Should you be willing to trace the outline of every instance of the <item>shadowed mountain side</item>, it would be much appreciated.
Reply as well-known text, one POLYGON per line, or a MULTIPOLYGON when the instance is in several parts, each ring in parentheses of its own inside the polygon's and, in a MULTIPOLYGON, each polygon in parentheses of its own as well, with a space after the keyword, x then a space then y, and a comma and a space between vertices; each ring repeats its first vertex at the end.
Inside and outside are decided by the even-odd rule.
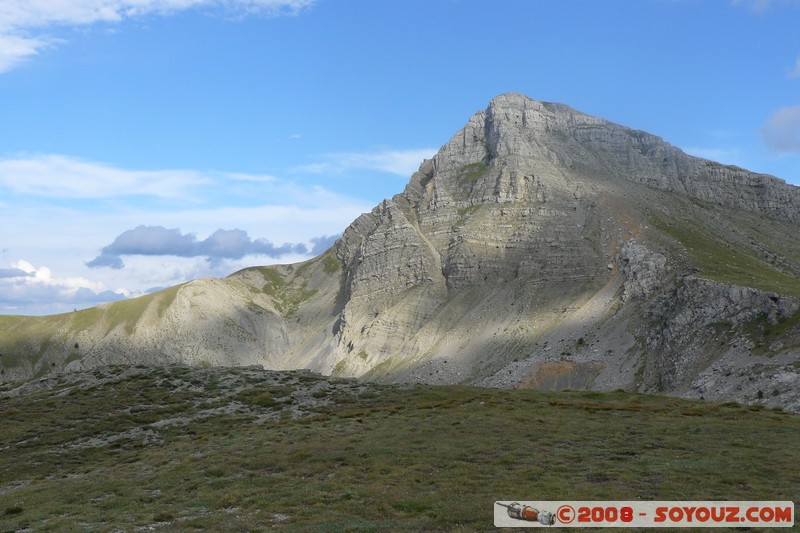
POLYGON ((513 94, 496 97, 412 176, 404 191, 357 218, 330 251, 303 264, 245 269, 221 280, 199 280, 149 296, 66 315, 36 318, 0 317, 0 367, 6 380, 122 362, 234 365, 261 364, 270 369, 306 368, 326 374, 364 377, 378 381, 461 382, 504 387, 627 389, 685 396, 775 404, 800 412, 800 189, 778 179, 692 157, 652 135, 588 116, 559 104, 547 104, 513 94))

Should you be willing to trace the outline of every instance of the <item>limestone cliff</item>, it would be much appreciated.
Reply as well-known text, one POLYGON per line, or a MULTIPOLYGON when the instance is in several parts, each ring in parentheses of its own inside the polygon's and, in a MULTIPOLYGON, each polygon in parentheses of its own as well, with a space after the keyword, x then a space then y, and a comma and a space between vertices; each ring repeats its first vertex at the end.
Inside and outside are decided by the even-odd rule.
POLYGON ((762 401, 800 410, 800 189, 778 179, 692 157, 655 136, 577 112, 563 105, 538 102, 516 93, 496 97, 413 175, 404 191, 357 218, 329 252, 305 264, 248 269, 223 280, 199 280, 157 295, 67 315, 38 319, 0 318, 3 373, 7 379, 120 361, 185 362, 196 364, 262 364, 270 368, 301 368, 379 380, 557 388, 635 389, 708 398, 762 401))

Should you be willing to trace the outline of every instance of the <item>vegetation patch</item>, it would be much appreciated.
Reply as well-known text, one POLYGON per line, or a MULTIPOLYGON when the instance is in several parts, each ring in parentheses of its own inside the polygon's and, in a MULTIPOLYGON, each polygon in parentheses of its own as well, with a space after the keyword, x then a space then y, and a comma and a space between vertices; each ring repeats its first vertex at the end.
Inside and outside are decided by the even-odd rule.
POLYGON ((283 277, 273 268, 267 267, 257 269, 261 273, 265 280, 265 283, 261 291, 270 296, 276 296, 280 291, 286 287, 286 283, 283 277))
POLYGON ((778 270, 774 266, 758 257, 752 251, 727 244, 724 238, 705 229, 701 230, 687 222, 672 220, 668 222, 659 216, 650 215, 650 222, 654 227, 670 236, 685 246, 695 266, 704 277, 719 282, 755 288, 763 291, 772 292, 800 297, 800 278, 778 270))
POLYGON ((489 167, 483 162, 479 162, 466 165, 461 168, 457 180, 463 184, 473 184, 479 180, 484 174, 489 167))
POLYGON ((251 389, 237 394, 236 399, 241 402, 250 405, 261 407, 273 407, 280 404, 269 391, 251 389))
POLYGON ((323 269, 326 274, 331 275, 335 274, 341 270, 341 264, 332 251, 329 251, 324 254, 322 261, 323 261, 323 269))
POLYGON ((773 341, 780 338, 789 338, 786 334, 793 330, 800 329, 800 312, 797 312, 789 317, 780 317, 775 324, 771 324, 766 314, 760 314, 754 319, 743 325, 742 332, 754 343, 753 353, 757 355, 775 355, 770 347, 773 341))
POLYGON ((336 364, 332 370, 332 374, 335 376, 344 374, 344 373, 346 366, 346 360, 342 359, 336 364))
POLYGON ((264 277, 265 283, 262 288, 262 292, 271 297, 277 310, 285 316, 290 317, 295 316, 301 304, 316 295, 317 289, 307 289, 305 282, 300 285, 287 282, 274 268, 268 267, 258 268, 264 277))

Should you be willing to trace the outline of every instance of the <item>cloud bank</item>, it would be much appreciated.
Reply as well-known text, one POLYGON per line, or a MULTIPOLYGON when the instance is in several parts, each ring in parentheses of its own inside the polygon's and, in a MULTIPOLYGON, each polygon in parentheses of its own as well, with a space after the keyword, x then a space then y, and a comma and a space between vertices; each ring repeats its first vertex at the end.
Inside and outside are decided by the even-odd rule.
POLYGON ((293 15, 314 4, 315 0, 3 0, 0 4, 0 73, 10 70, 50 46, 57 44, 59 40, 47 35, 48 30, 61 26, 86 26, 98 23, 118 23, 130 18, 153 14, 166 15, 193 8, 220 8, 245 14, 260 14, 270 16, 293 15))
POLYGON ((182 234, 179 229, 168 229, 161 226, 146 226, 142 225, 122 233, 109 245, 103 248, 100 255, 85 264, 91 268, 107 267, 114 269, 124 269, 123 256, 152 256, 205 257, 211 264, 226 259, 240 259, 249 255, 257 255, 275 258, 290 254, 309 254, 317 255, 329 248, 338 236, 323 236, 312 239, 310 247, 304 243, 285 243, 279 246, 265 239, 251 239, 245 231, 237 229, 229 230, 219 229, 204 240, 198 240, 194 234, 182 234))

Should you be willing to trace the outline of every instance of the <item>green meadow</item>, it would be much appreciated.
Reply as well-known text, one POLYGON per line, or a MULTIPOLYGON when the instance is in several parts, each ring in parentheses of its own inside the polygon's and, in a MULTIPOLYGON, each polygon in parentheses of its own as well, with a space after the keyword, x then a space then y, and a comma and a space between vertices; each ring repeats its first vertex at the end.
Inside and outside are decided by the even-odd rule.
POLYGON ((493 531, 494 500, 796 500, 800 490, 800 416, 755 405, 724 404, 621 392, 574 392, 544 393, 527 390, 496 390, 459 386, 387 386, 318 376, 307 372, 268 372, 254 369, 110 367, 48 380, 47 386, 9 396, 13 386, 6 383, 0 391, 0 531, 333 531, 493 531))

